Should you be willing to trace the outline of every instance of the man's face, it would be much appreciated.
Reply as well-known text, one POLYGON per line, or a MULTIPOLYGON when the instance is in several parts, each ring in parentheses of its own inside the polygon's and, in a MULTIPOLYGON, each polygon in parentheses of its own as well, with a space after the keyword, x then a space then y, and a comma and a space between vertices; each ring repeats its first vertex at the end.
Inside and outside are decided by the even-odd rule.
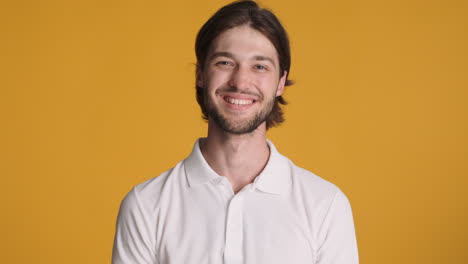
POLYGON ((264 121, 271 111, 276 97, 283 93, 286 76, 286 71, 279 77, 279 63, 277 53, 273 45, 264 35, 248 26, 239 26, 222 32, 213 42, 204 67, 204 72, 197 72, 197 85, 204 89, 204 99, 209 119, 215 122, 220 128, 229 133, 236 134, 243 134, 252 132, 260 125, 265 126, 264 121))

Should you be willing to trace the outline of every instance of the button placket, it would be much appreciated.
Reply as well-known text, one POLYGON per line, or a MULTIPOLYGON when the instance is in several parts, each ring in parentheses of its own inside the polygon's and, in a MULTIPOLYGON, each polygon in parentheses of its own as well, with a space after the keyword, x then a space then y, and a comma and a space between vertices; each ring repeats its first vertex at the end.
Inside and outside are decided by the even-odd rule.
POLYGON ((226 224, 226 237, 224 255, 224 264, 239 264, 243 263, 243 202, 247 191, 243 190, 236 195, 234 195, 229 204, 227 215, 226 224))

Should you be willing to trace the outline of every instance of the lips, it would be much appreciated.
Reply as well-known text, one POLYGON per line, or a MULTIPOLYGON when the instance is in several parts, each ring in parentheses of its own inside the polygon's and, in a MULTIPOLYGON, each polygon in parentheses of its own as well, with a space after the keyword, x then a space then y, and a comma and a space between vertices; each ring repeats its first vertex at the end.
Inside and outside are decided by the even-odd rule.
POLYGON ((239 113, 244 112, 254 107, 257 103, 261 101, 263 97, 256 93, 249 91, 244 92, 230 91, 217 91, 217 97, 223 101, 227 111, 238 114, 239 113))
POLYGON ((223 99, 228 103, 234 105, 250 105, 254 103, 255 101, 256 100, 250 99, 243 99, 235 98, 227 96, 224 96, 223 99))

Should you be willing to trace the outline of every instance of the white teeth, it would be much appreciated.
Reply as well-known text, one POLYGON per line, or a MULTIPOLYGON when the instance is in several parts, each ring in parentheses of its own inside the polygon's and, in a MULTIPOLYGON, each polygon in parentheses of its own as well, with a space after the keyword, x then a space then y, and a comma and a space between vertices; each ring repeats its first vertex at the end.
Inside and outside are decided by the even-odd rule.
POLYGON ((225 100, 230 103, 233 104, 239 105, 243 105, 252 104, 253 102, 253 100, 249 100, 237 99, 226 97, 225 100))

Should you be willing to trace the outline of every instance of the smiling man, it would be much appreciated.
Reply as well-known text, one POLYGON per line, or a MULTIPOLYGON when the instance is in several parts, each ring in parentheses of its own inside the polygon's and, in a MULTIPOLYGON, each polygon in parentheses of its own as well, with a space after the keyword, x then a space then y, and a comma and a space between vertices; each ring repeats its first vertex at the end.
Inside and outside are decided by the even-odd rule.
POLYGON ((287 34, 274 14, 251 1, 241 1, 224 6, 208 20, 199 32, 196 41, 197 68, 196 77, 197 100, 208 123, 208 136, 196 141, 191 154, 172 169, 132 189, 123 200, 119 213, 113 251, 113 263, 147 263, 172 264, 176 263, 279 264, 290 263, 351 264, 358 263, 358 255, 351 209, 347 198, 336 186, 307 171, 296 166, 288 159, 280 154, 272 143, 266 139, 266 130, 284 121, 280 105, 285 103, 282 94, 286 86, 292 84, 288 79, 290 67, 290 52, 287 34))
POLYGON ((206 105, 207 117, 211 117, 213 122, 212 126, 216 125, 219 130, 239 135, 252 133, 265 121, 271 112, 276 98, 283 93, 287 74, 287 70, 281 70, 275 48, 268 38, 248 25, 241 25, 226 30, 213 40, 205 62, 198 67, 197 80, 197 85, 203 92, 203 98, 201 103, 206 105))

